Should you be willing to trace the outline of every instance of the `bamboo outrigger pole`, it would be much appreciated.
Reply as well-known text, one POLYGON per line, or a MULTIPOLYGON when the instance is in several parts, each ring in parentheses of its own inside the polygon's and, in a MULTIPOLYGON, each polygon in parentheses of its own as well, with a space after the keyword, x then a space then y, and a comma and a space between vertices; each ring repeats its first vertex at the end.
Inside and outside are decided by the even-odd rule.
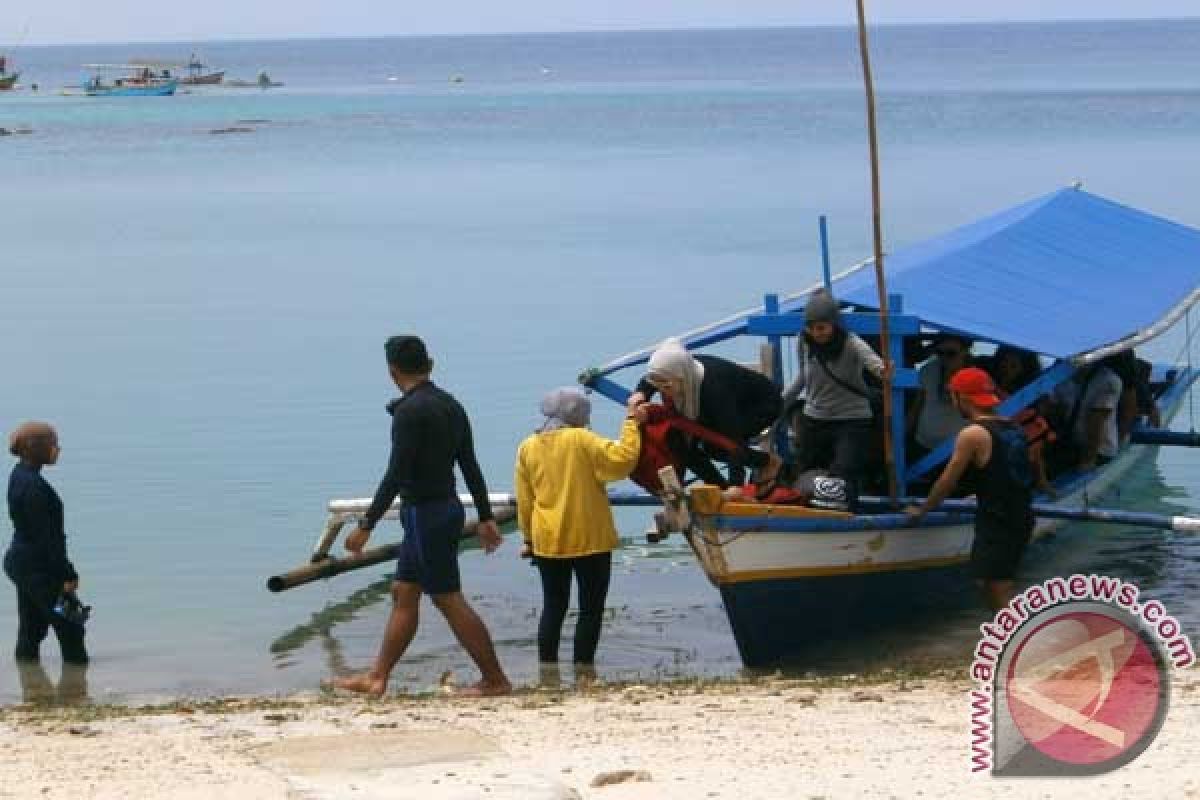
MULTIPOLYGON (((857 0, 858 33, 866 100, 871 172, 874 252, 874 266, 877 286, 880 318, 880 348, 885 364, 891 365, 890 357, 891 353, 888 320, 888 300, 884 269, 884 258, 881 221, 881 198, 875 102, 866 26, 865 0, 857 0)), ((891 369, 886 369, 883 378, 884 453, 887 473, 889 495, 894 505, 897 501, 897 466, 895 462, 892 434, 892 380, 891 369)))

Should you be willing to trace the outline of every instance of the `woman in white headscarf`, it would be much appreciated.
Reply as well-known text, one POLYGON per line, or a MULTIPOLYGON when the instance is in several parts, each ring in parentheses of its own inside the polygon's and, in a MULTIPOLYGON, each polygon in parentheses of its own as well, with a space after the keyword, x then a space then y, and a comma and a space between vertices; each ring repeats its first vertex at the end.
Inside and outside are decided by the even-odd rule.
POLYGON ((632 402, 618 441, 606 439, 588 429, 591 408, 588 396, 578 387, 567 387, 550 391, 540 405, 546 422, 520 445, 515 468, 518 520, 525 541, 522 555, 532 556, 541 576, 544 602, 538 629, 539 660, 544 663, 557 663, 561 630, 568 608, 573 574, 578 585, 580 611, 575 631, 573 661, 578 664, 592 665, 597 648, 611 572, 612 551, 619 545, 606 490, 606 483, 627 478, 638 461, 641 441, 639 423, 644 421, 644 411, 632 402))
POLYGON ((773 424, 782 412, 781 389, 767 376, 719 357, 705 354, 692 356, 677 338, 669 338, 658 347, 650 358, 646 375, 631 398, 632 402, 643 402, 659 392, 668 404, 685 417, 712 431, 738 442, 741 446, 734 452, 724 452, 709 448, 697 440, 687 442, 684 448, 686 466, 703 481, 723 487, 744 484, 746 467, 757 470, 757 482, 767 484, 774 478, 780 467, 780 460, 772 454, 749 447, 748 442, 773 424), (709 459, 715 459, 729 464, 729 478, 722 476, 709 459))

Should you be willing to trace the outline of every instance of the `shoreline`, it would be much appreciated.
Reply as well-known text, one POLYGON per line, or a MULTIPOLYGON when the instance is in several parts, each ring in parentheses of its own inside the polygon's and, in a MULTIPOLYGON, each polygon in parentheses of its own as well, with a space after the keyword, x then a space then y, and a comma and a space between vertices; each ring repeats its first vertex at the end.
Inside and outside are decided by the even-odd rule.
MULTIPOLYGON (((463 699, 438 692, 367 699, 324 691, 273 697, 231 697, 143 706, 103 705, 59 708, 18 706, 0 707, 0 743, 6 755, 0 770, 0 797, 143 798, 514 798, 762 798, 909 797, 1016 796, 1077 797, 1079 783, 1054 779, 1000 780, 969 774, 968 691, 973 685, 961 670, 795 678, 775 674, 733 679, 587 685, 581 689, 525 688, 505 698, 463 699)), ((1139 789, 1156 796, 1200 797, 1200 778, 1190 766, 1200 758, 1200 673, 1193 669, 1175 673, 1171 710, 1159 738, 1133 764, 1087 781, 1090 798, 1127 797, 1139 789)))

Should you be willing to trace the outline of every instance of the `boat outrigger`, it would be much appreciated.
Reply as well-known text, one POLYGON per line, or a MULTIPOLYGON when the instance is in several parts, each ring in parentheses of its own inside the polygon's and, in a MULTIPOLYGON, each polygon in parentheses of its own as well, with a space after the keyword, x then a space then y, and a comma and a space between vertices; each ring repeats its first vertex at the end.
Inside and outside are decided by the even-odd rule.
POLYGON ((83 82, 82 89, 85 95, 94 97, 135 96, 169 96, 175 94, 178 87, 178 80, 171 75, 169 68, 149 63, 135 63, 131 64, 90 64, 84 66, 93 74, 83 82), (103 75, 108 72, 123 72, 125 76, 106 80, 103 75))

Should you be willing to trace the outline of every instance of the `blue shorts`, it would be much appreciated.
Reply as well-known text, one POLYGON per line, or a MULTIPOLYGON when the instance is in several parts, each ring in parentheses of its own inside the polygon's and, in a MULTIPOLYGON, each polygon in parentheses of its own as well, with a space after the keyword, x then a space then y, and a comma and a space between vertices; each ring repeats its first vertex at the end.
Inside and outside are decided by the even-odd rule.
POLYGON ((465 514, 462 504, 456 496, 446 500, 406 504, 401 507, 401 520, 405 533, 397 563, 395 581, 418 584, 425 593, 432 595, 453 593, 462 590, 458 562, 458 545, 463 533, 465 514))

